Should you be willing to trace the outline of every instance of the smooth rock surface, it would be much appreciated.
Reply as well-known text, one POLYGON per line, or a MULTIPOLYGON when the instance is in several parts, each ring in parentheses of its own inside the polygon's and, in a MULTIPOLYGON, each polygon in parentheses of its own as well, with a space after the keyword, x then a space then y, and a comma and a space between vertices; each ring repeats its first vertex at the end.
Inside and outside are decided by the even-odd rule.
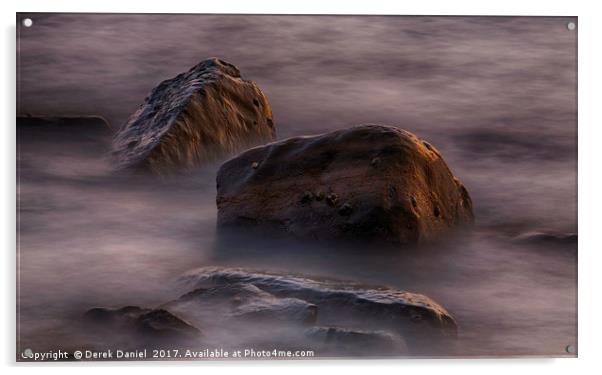
POLYGON ((474 220, 471 199, 464 185, 453 175, 439 152, 431 145, 408 132, 394 127, 377 125, 363 125, 320 135, 292 138, 251 149, 224 163, 217 175, 217 193, 218 223, 221 228, 269 228, 303 238, 365 240, 401 244, 414 244, 440 239, 453 229, 472 224, 474 220))
POLYGON ((154 88, 147 99, 119 131, 113 142, 113 156, 117 169, 128 169, 149 170, 159 173, 168 173, 180 168, 193 167, 239 151, 246 148, 273 140, 275 136, 275 131, 271 108, 265 96, 255 83, 243 79, 237 67, 215 57, 201 62, 186 72, 162 82, 154 88))

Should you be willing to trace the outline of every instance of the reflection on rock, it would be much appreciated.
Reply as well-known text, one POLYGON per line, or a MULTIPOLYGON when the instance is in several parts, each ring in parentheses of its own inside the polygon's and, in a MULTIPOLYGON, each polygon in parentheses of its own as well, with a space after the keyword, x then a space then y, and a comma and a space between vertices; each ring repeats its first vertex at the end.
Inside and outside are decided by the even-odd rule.
POLYGON ((113 143, 113 153, 117 168, 149 170, 160 173, 166 173, 178 168, 196 166, 251 146, 257 145, 274 139, 275 131, 271 108, 264 94, 253 82, 242 79, 239 71, 235 66, 217 58, 212 58, 201 62, 188 71, 161 83, 153 89, 150 95, 119 131, 113 143))
POLYGON ((217 175, 217 193, 218 223, 223 228, 268 228, 305 238, 366 240, 400 244, 413 244, 438 239, 453 229, 473 222, 472 202, 466 188, 451 172, 440 154, 433 146, 410 133, 393 127, 376 125, 365 125, 316 136, 297 137, 251 149, 223 164, 217 175))

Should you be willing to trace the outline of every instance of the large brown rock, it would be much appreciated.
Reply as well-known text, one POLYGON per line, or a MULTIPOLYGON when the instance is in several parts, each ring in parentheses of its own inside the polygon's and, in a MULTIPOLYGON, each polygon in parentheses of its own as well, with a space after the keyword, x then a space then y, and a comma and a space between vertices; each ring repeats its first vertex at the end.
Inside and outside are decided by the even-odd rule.
POLYGON ((242 79, 240 72, 235 66, 217 58, 212 58, 201 62, 187 72, 165 81, 156 86, 146 100, 119 131, 113 142, 113 154, 117 168, 121 169, 128 168, 140 169, 163 173, 182 167, 192 167, 274 139, 275 133, 271 108, 265 96, 255 83, 242 79))
POLYGON ((431 145, 408 132, 394 127, 375 125, 364 125, 316 136, 296 137, 249 150, 223 164, 217 175, 217 192, 218 224, 222 227, 269 227, 305 238, 328 239, 376 240, 397 244, 414 244, 438 238, 453 229, 473 222, 472 202, 465 187, 451 172, 439 152, 431 145))

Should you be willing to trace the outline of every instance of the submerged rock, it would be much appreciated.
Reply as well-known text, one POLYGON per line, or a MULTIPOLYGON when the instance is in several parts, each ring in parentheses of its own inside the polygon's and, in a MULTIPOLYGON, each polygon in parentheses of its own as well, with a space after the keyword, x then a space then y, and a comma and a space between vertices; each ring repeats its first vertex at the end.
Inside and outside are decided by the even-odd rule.
POLYGON ((109 145, 113 132, 110 126, 106 120, 99 116, 17 116, 16 120, 17 138, 17 143, 20 147, 30 143, 59 143, 60 147, 65 148, 64 141, 79 142, 83 144, 94 144, 109 145))
POLYGON ((529 232, 518 235, 514 238, 513 242, 521 244, 542 245, 577 245, 578 241, 578 235, 575 233, 568 233, 564 234, 537 232, 529 232))
MULTIPOLYGON (((239 269, 219 268, 208 267, 192 271, 183 276, 183 281, 199 288, 213 288, 217 286, 250 285, 279 298, 293 298, 317 306, 317 323, 321 325, 338 326, 363 330, 388 330, 401 334, 408 343, 417 344, 435 341, 442 338, 452 338, 456 336, 457 328, 455 320, 443 307, 424 295, 387 288, 377 288, 329 280, 321 280, 259 272, 251 272, 239 269)), ((182 310, 177 311, 184 314, 182 310)))
POLYGON ((474 222, 472 203, 466 188, 451 172, 440 154, 433 146, 410 133, 393 127, 376 125, 364 125, 315 136, 297 137, 251 149, 223 164, 217 175, 217 193, 218 223, 222 228, 260 227, 274 229, 301 237, 321 239, 342 239, 380 241, 397 244, 414 244, 439 238, 453 229, 474 222))
POLYGON ((107 342, 113 346, 146 348, 204 344, 227 349, 248 347, 265 350, 289 350, 310 349, 316 351, 316 356, 349 355, 405 355, 409 353, 435 354, 452 346, 457 330, 456 322, 444 308, 426 296, 383 287, 371 287, 348 282, 292 276, 238 269, 209 267, 190 271, 182 276, 182 284, 191 291, 154 309, 129 306, 119 309, 93 308, 85 314, 87 327, 97 334, 91 342, 107 342), (202 333, 196 327, 202 327, 202 333))
POLYGON ((212 58, 201 62, 187 72, 180 74, 174 78, 164 81, 154 88, 147 99, 119 131, 113 142, 113 154, 117 168, 128 168, 150 170, 160 173, 165 173, 180 167, 192 167, 258 144, 273 140, 275 135, 271 108, 265 96, 255 83, 242 79, 240 72, 235 66, 217 58, 212 58))
POLYGON ((314 327, 307 330, 306 334, 316 345, 320 353, 325 354, 332 352, 336 354, 342 351, 349 355, 362 356, 367 356, 376 355, 380 356, 389 355, 402 355, 408 353, 407 347, 402 337, 383 331, 368 331, 354 330, 336 327, 314 327))
POLYGON ((235 321, 244 324, 266 323, 273 326, 280 324, 315 324, 317 313, 317 306, 297 298, 276 297, 252 284, 244 283, 233 283, 204 288, 198 288, 163 306, 194 322, 204 322, 211 321, 215 324, 220 322, 230 325, 235 321))
POLYGON ((109 335, 118 334, 122 334, 129 332, 142 339, 166 343, 185 343, 197 340, 200 336, 200 331, 196 328, 170 312, 164 309, 153 309, 143 308, 136 306, 128 306, 118 309, 110 309, 98 307, 88 310, 84 316, 86 321, 91 328, 95 328, 109 335))
POLYGON ((46 130, 50 129, 53 133, 63 131, 70 134, 88 134, 92 133, 96 134, 105 135, 112 133, 111 128, 106 120, 100 116, 38 116, 28 115, 24 116, 16 116, 17 130, 46 130))

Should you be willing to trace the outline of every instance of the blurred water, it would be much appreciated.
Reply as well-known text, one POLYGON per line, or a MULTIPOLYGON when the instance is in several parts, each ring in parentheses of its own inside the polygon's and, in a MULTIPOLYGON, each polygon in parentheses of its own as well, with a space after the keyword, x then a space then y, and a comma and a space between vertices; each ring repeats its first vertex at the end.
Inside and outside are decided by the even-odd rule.
POLYGON ((70 341, 69 323, 90 306, 154 305, 179 295, 172 282, 180 273, 197 266, 223 264, 340 277, 368 283, 384 284, 428 295, 446 307, 459 321, 461 346, 456 355, 563 355, 565 346, 576 343, 576 256, 573 248, 515 245, 508 239, 525 231, 576 232, 576 32, 566 30, 567 18, 203 16, 135 15, 30 14, 35 26, 19 30, 18 113, 53 114, 101 114, 117 128, 157 83, 187 69, 206 57, 217 56, 238 65, 244 76, 257 82, 272 104, 279 138, 320 132, 367 122, 390 124, 409 130, 437 146, 473 197, 478 226, 472 239, 452 240, 438 248, 384 257, 371 250, 351 256, 333 250, 279 245, 275 250, 258 243, 225 249, 215 237, 215 164, 189 175, 168 179, 111 175, 102 147, 88 147, 71 140, 45 139, 21 145, 19 156, 19 338, 21 347, 48 347, 70 341))

